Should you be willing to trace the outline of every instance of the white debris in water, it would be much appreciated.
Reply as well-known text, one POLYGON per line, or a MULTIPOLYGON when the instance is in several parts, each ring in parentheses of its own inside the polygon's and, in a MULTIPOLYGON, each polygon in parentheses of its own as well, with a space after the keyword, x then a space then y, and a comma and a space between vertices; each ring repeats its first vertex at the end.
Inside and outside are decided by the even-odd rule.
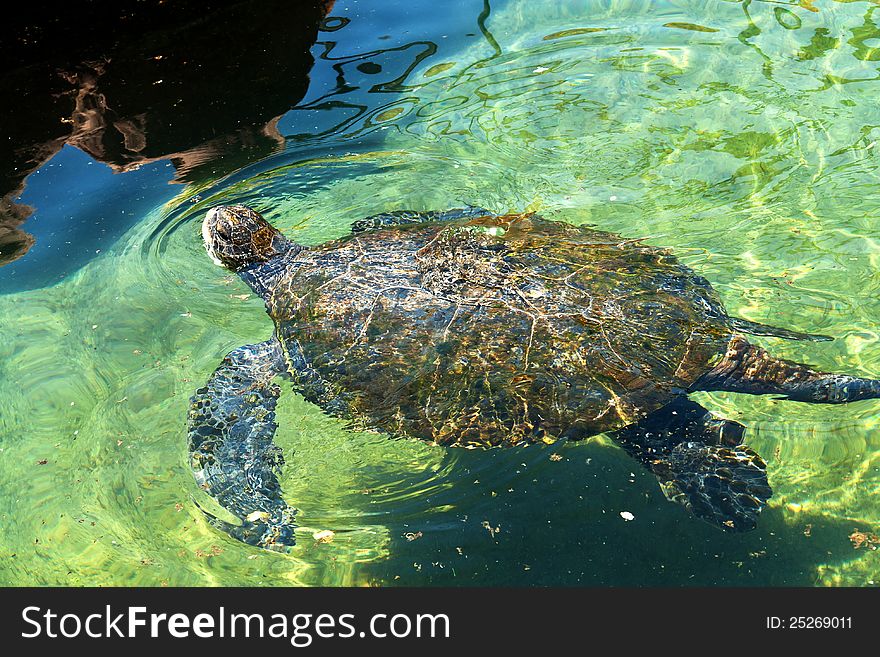
POLYGON ((538 74, 540 74, 549 71, 550 69, 546 67, 541 66, 537 66, 533 71, 533 73, 538 74))
POLYGON ((610 201, 615 201, 619 198, 615 195, 611 195, 609 198, 610 201))
POLYGON ((627 511, 622 511, 621 513, 620 511, 620 515, 626 522, 634 520, 635 517, 631 512, 627 511))
POLYGON ((335 532, 331 530, 324 530, 313 533, 313 539, 320 543, 328 543, 332 541, 335 536, 335 532))

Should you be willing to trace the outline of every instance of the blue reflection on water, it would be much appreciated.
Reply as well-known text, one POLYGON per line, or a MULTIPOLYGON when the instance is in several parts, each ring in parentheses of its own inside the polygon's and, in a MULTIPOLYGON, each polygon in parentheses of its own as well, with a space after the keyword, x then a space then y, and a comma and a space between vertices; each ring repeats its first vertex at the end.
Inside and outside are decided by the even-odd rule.
POLYGON ((81 267, 100 252, 107 249, 127 230, 159 205, 174 197, 182 188, 169 184, 176 172, 170 161, 154 162, 123 174, 114 174, 110 167, 97 161, 77 148, 66 146, 28 178, 26 188, 17 201, 35 209, 34 213, 21 227, 36 238, 35 244, 25 256, 3 267, 0 278, 0 292, 5 293, 36 288, 54 284, 81 267))

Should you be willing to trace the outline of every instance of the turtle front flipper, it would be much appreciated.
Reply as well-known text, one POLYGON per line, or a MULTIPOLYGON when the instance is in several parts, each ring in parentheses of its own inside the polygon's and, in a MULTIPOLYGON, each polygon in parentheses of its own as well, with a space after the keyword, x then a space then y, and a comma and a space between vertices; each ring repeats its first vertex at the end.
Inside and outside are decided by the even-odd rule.
POLYGON ((459 208, 442 211, 420 211, 398 210, 371 216, 354 222, 351 226, 352 233, 358 233, 381 228, 427 223, 439 223, 461 219, 489 216, 495 216, 491 211, 476 206, 467 206, 463 208, 459 208))
POLYGON ((628 453, 657 475, 666 498, 682 504, 698 517, 726 530, 745 531, 755 528, 759 514, 772 494, 766 475, 766 466, 760 456, 741 443, 745 428, 740 423, 717 417, 696 403, 682 397, 648 416, 640 423, 626 427, 613 435, 628 453))
POLYGON ((243 346, 229 353, 205 385, 192 397, 188 420, 188 431, 191 468, 199 485, 224 508, 240 520, 240 524, 228 523, 206 512, 213 524, 243 542, 281 552, 294 545, 294 510, 283 499, 277 473, 283 462, 281 451, 272 441, 276 426, 274 413, 280 389, 272 380, 285 369, 281 345, 275 338, 259 344, 243 346))

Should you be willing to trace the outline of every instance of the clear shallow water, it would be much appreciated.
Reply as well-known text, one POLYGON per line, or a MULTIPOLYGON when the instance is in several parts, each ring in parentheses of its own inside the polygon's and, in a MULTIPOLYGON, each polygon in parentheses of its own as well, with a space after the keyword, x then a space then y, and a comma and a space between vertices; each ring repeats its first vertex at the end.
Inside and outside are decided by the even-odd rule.
POLYGON ((211 264, 200 243, 198 225, 206 209, 219 203, 250 203, 296 241, 312 244, 345 234, 354 219, 390 209, 438 209, 471 202, 497 211, 538 209, 548 217, 597 226, 668 247, 714 283, 732 315, 837 337, 833 344, 757 340, 776 354, 825 368, 880 378, 880 311, 876 222, 880 215, 880 6, 875 2, 495 2, 401 3, 337 2, 331 14, 351 21, 318 37, 309 94, 277 123, 286 148, 225 178, 195 186, 168 185, 163 163, 111 177, 80 152, 64 150, 29 180, 24 197, 37 211, 23 227, 39 237, 33 251, 0 273, 18 278, 0 298, 0 580, 5 584, 162 585, 510 585, 869 585, 880 581, 880 553, 854 549, 848 534, 880 529, 880 401, 825 408, 734 394, 700 394, 699 402, 748 426, 747 440, 766 460, 775 494, 755 533, 725 535, 664 500, 654 478, 603 436, 578 444, 507 450, 453 450, 347 431, 288 390, 281 400, 278 441, 289 457, 282 482, 287 496, 300 510, 300 545, 289 555, 269 554, 237 543, 206 525, 194 501, 205 502, 187 466, 184 424, 188 398, 231 348, 269 336, 271 324, 244 283, 211 264), (333 543, 317 544, 310 535, 325 528, 336 532, 333 543), (60 167, 78 167, 79 175, 60 176, 60 167))

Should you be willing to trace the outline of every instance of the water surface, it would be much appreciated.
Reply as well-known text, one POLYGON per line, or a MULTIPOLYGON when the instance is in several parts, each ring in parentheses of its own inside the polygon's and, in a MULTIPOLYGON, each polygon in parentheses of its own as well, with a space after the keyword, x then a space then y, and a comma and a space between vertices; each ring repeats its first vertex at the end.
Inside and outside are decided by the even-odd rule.
POLYGON ((563 2, 544 0, 414 2, 347 0, 337 1, 316 40, 308 92, 274 124, 283 140, 278 149, 228 173, 175 183, 170 161, 117 174, 70 145, 28 177, 21 200, 36 209, 22 228, 38 238, 29 253, 0 271, 0 474, 0 580, 5 584, 146 585, 871 585, 880 581, 880 553, 853 547, 849 534, 880 529, 880 400, 829 408, 726 393, 699 394, 702 404, 749 427, 745 438, 767 461, 774 496, 754 533, 724 534, 664 500, 654 477, 603 436, 580 443, 505 450, 452 450, 370 434, 353 434, 287 389, 279 406, 278 441, 289 457, 282 481, 287 498, 300 509, 299 546, 289 555, 267 553, 236 542, 207 525, 195 502, 205 503, 187 465, 185 422, 188 399, 230 349, 269 337, 271 325, 249 288, 206 258, 197 227, 206 209, 220 203, 249 203, 295 240, 313 245, 345 234, 354 219, 392 209, 439 209, 470 203, 501 212, 534 209, 551 218, 590 225, 668 247, 715 285, 731 315, 836 337, 832 344, 755 339, 776 355, 862 376, 880 377, 880 246, 874 237, 880 212, 880 5, 872 1, 563 2), (334 530, 332 543, 316 543, 313 532, 334 530))

